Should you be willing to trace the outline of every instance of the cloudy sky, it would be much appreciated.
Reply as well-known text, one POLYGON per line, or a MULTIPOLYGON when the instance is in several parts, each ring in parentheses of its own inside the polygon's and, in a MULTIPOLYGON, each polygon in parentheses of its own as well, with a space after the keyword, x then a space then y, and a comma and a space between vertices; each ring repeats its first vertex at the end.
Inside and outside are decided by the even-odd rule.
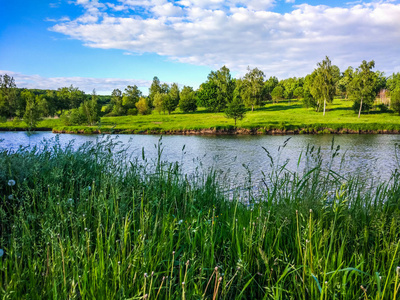
POLYGON ((196 87, 205 81, 209 72, 226 65, 236 77, 242 76, 248 67, 262 69, 267 77, 276 76, 281 79, 294 76, 300 77, 310 73, 326 55, 343 71, 349 66, 357 67, 363 60, 375 60, 377 70, 384 71, 387 75, 400 70, 400 0, 347 2, 338 0, 328 1, 306 0, 183 0, 175 1, 155 0, 0 0, 0 74, 8 73, 14 77, 18 87, 55 89, 72 84, 89 93, 95 88, 98 93, 109 93, 115 88, 124 89, 127 85, 137 84, 146 94, 153 77, 158 76, 162 82, 175 83, 196 87))

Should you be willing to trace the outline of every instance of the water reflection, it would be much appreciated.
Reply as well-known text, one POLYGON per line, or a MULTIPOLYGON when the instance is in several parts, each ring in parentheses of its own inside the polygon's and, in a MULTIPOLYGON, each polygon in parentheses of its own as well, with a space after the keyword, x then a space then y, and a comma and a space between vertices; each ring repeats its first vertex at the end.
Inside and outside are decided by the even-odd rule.
MULTIPOLYGON (((342 174, 354 174, 358 172, 368 172, 376 178, 388 179, 397 165, 395 153, 395 144, 400 142, 400 135, 305 135, 283 136, 235 136, 162 136, 163 152, 163 158, 171 162, 177 161, 182 163, 184 172, 189 174, 194 172, 196 168, 205 171, 212 168, 218 171, 227 181, 235 185, 242 185, 246 179, 249 170, 255 182, 262 178, 262 171, 266 173, 270 171, 270 160, 264 148, 268 151, 275 161, 279 158, 281 162, 288 160, 287 168, 295 172, 298 168, 298 159, 301 153, 305 151, 307 145, 321 147, 321 154, 327 161, 332 153, 331 149, 333 136, 335 145, 340 145, 340 154, 344 156, 343 160, 339 156, 334 163, 334 169, 342 168, 342 174), (279 154, 278 149, 289 137, 291 139, 279 154)), ((112 135, 124 145, 129 147, 128 151, 137 157, 141 157, 143 147, 147 159, 157 159, 157 151, 155 147, 161 137, 157 135, 112 135)), ((4 149, 16 150, 20 145, 27 146, 40 145, 41 141, 57 136, 50 132, 39 132, 31 134, 24 132, 0 132, 0 147, 4 149)), ((76 147, 88 141, 96 142, 98 135, 84 135, 64 134, 59 136, 60 144, 66 144, 74 139, 76 147)))

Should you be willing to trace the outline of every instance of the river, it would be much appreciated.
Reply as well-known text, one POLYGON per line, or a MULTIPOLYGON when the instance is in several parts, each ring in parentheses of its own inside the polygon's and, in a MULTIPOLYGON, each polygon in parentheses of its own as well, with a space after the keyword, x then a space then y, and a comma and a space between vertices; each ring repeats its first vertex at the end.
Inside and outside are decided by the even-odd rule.
MULTIPOLYGON (((341 168, 341 174, 349 175, 359 173, 365 174, 376 179, 387 180, 398 165, 396 157, 395 145, 400 143, 400 135, 386 135, 382 134, 360 135, 294 135, 290 136, 250 135, 197 136, 168 135, 162 137, 163 159, 172 162, 177 161, 182 164, 183 171, 189 174, 195 172, 196 168, 202 172, 212 168, 234 185, 240 185, 247 178, 250 170, 255 183, 261 178, 262 172, 268 173, 270 166, 270 160, 265 149, 267 149, 274 161, 282 163, 288 159, 287 169, 296 172, 299 155, 304 152, 308 145, 321 148, 322 155, 327 162, 331 154, 332 139, 334 138, 334 148, 340 145, 339 156, 335 158, 334 167, 337 169, 341 168), (286 141, 286 146, 282 147, 286 141)), ((129 147, 128 151, 134 156, 141 157, 143 147, 147 159, 157 159, 157 151, 155 147, 160 139, 160 135, 112 135, 116 140, 121 141, 124 146, 129 147)), ((50 132, 38 132, 31 134, 24 132, 0 132, 0 148, 11 150, 16 150, 20 145, 27 146, 39 145, 43 139, 51 139, 57 135, 50 132)), ((104 136, 93 135, 59 134, 59 139, 62 144, 66 144, 73 139, 76 146, 88 141, 96 142, 104 136)))

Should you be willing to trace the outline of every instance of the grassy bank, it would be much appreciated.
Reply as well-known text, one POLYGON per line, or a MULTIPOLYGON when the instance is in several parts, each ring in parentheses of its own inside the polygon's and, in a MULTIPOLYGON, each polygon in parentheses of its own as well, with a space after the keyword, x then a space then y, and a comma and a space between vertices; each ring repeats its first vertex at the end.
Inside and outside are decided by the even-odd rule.
MULTIPOLYGON (((356 133, 363 132, 378 133, 387 132, 400 133, 400 117, 394 113, 386 112, 372 111, 368 114, 363 114, 360 120, 351 108, 352 102, 337 99, 330 105, 326 116, 309 109, 302 107, 301 103, 297 101, 269 104, 253 112, 249 111, 244 119, 238 122, 238 129, 234 128, 233 120, 227 119, 223 113, 209 113, 203 110, 194 113, 186 114, 177 111, 169 115, 155 113, 145 116, 103 117, 99 126, 62 126, 60 119, 47 119, 39 123, 38 129, 52 128, 54 132, 75 133, 150 133, 173 134, 219 133, 260 134, 287 133, 356 133)), ((26 128, 23 122, 0 123, 0 129, 7 130, 20 130, 26 128)))
MULTIPOLYGON (((16 152, 0 151, 0 222, 1 230, 0 247, 4 252, 0 258, 0 294, 3 299, 360 299, 396 299, 400 282, 400 174, 394 173, 391 181, 372 185, 369 180, 343 177, 329 168, 331 164, 322 160, 317 149, 308 148, 303 158, 306 162, 305 170, 291 174, 281 166, 266 162, 265 188, 255 194, 250 189, 244 194, 225 195, 215 174, 197 174, 187 177, 182 175, 178 165, 161 162, 162 147, 158 147, 161 158, 153 163, 142 158, 132 159, 127 164, 124 150, 111 155, 116 146, 110 139, 96 144, 87 144, 74 151, 72 145, 63 148, 57 142, 40 150, 20 149, 16 152)), ((332 159, 337 155, 333 148, 332 159)))

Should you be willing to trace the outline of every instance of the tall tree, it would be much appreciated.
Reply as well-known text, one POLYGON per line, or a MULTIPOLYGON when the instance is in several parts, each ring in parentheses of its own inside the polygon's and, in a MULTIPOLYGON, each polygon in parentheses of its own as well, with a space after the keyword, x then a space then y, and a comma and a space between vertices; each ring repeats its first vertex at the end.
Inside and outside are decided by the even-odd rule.
POLYGON ((197 108, 197 106, 195 94, 192 87, 186 86, 184 86, 180 94, 179 109, 186 113, 191 111, 195 112, 197 108))
POLYGON ((318 111, 323 100, 323 114, 325 117, 326 107, 327 103, 332 103, 335 92, 335 86, 333 78, 334 71, 332 67, 330 59, 326 55, 326 58, 321 62, 317 64, 318 68, 315 70, 316 74, 312 85, 311 92, 313 98, 317 100, 318 104, 318 111))
POLYGON ((154 96, 158 93, 163 93, 161 86, 161 84, 159 79, 156 75, 153 79, 152 83, 149 89, 149 92, 148 97, 149 101, 148 101, 151 107, 153 106, 154 96))
POLYGON ((17 109, 17 91, 15 82, 13 77, 10 76, 6 74, 4 75, 0 75, 0 115, 6 117, 10 117, 14 116, 17 109))
POLYGON ((98 97, 95 90, 94 89, 91 96, 91 100, 84 101, 84 102, 81 106, 83 110, 83 112, 86 118, 89 125, 93 125, 97 123, 100 120, 99 109, 100 108, 98 104, 98 97))
POLYGON ((122 103, 124 110, 125 114, 130 109, 136 108, 135 107, 135 105, 139 100, 142 95, 142 93, 136 85, 131 86, 129 85, 125 88, 125 93, 124 91, 122 99, 122 103))
POLYGON ((373 60, 369 62, 363 60, 360 66, 356 70, 354 77, 350 85, 350 95, 354 101, 353 109, 358 110, 358 117, 359 119, 362 111, 368 111, 372 106, 377 94, 377 77, 375 73, 370 69, 374 68, 375 64, 373 60))
POLYGON ((171 107, 172 109, 174 105, 176 107, 171 111, 175 110, 179 103, 180 97, 180 91, 177 83, 173 83, 170 88, 168 93, 171 98, 171 107))
POLYGON ((222 110, 225 104, 225 101, 221 103, 218 100, 218 89, 217 85, 213 82, 208 81, 206 82, 201 84, 197 92, 197 96, 199 105, 204 107, 213 112, 222 110))
POLYGON ((391 105, 392 109, 400 115, 400 86, 396 88, 391 92, 391 105))
POLYGON ((243 79, 244 85, 243 98, 245 106, 251 107, 253 112, 255 105, 261 105, 264 93, 264 81, 265 75, 262 71, 257 68, 251 69, 248 67, 248 71, 245 75, 243 79))
POLYGON ((266 81, 265 80, 264 87, 264 93, 269 100, 273 99, 272 98, 271 94, 273 90, 279 83, 278 77, 272 76, 266 81))
POLYGON ((216 71, 212 71, 208 76, 208 81, 216 86, 216 100, 214 104, 210 106, 212 111, 222 111, 226 107, 227 103, 231 102, 233 97, 233 92, 235 88, 235 85, 230 73, 230 70, 224 65, 220 70, 216 71))
POLYGON ((111 97, 112 111, 114 115, 122 115, 124 114, 123 103, 123 98, 121 90, 117 89, 114 89, 112 92, 111 97))
POLYGON ((277 85, 273 90, 271 93, 272 101, 278 103, 279 101, 280 100, 284 98, 284 90, 283 86, 279 85, 277 85))
POLYGON ((38 102, 40 96, 36 96, 31 92, 26 90, 22 92, 23 96, 26 100, 26 105, 25 112, 23 116, 23 118, 24 122, 28 125, 29 129, 31 129, 35 128, 37 124, 40 120, 40 112, 39 107, 37 102, 38 102))
POLYGON ((345 96, 346 101, 348 97, 348 91, 349 85, 353 79, 354 75, 354 70, 350 65, 345 71, 343 74, 343 75, 339 80, 336 85, 337 91, 337 93, 340 93, 345 96))
POLYGON ((142 115, 152 114, 151 113, 151 107, 150 109, 149 104, 146 98, 142 97, 141 97, 137 103, 135 105, 138 110, 138 113, 142 115))
POLYGON ((225 116, 228 118, 234 119, 235 127, 236 127, 237 120, 242 120, 244 117, 246 113, 246 110, 242 100, 240 97, 235 97, 235 99, 228 104, 226 109, 225 110, 225 116))

